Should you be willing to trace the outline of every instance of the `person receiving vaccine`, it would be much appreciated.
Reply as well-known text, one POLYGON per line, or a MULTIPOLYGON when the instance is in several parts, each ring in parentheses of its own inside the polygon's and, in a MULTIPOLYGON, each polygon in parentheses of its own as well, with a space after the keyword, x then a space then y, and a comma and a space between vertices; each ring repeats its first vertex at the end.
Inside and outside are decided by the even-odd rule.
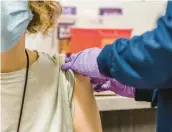
MULTIPOLYGON (((0 1, 1 7, 1 53, 1 71, 0 75, 1 97, 1 120, 2 118, 1 127, 1 131, 4 132, 102 132, 102 128, 99 111, 98 110, 93 92, 89 79, 70 70, 64 71, 61 70, 61 66, 64 62, 65 56, 58 54, 50 55, 48 54, 30 50, 25 47, 26 43, 25 40, 27 34, 35 35, 37 34, 41 34, 45 37, 52 36, 48 33, 57 27, 57 22, 62 11, 59 2, 55 1, 39 0, 40 1, 14 0, 4 0, 0 1)), ((28 44, 32 44, 31 40, 28 44)))

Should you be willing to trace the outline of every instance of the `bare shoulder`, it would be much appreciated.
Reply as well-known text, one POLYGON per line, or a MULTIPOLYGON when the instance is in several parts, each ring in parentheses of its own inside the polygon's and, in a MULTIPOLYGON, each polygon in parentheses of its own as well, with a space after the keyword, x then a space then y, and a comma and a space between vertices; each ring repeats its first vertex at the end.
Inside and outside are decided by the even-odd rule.
POLYGON ((73 123, 75 132, 102 132, 101 122, 99 113, 95 99, 91 85, 89 79, 78 74, 75 74, 75 82, 73 98, 74 106, 74 116, 73 123))

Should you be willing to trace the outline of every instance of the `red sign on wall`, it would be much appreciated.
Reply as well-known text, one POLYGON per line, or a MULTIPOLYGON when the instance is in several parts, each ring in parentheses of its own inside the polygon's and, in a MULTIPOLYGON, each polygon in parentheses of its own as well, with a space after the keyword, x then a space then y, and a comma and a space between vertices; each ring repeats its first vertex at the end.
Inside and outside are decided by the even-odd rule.
POLYGON ((123 38, 130 38, 131 36, 132 30, 130 29, 91 29, 75 28, 71 28, 71 38, 70 42, 71 52, 74 53, 81 51, 88 48, 97 47, 102 48, 107 44, 112 44, 116 39, 123 38))

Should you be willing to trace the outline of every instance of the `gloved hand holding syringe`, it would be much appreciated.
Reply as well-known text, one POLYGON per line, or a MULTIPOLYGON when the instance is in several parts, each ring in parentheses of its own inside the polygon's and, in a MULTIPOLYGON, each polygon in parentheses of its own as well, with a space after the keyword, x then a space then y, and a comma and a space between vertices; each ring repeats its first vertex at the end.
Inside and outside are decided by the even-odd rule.
POLYGON ((91 82, 93 87, 96 92, 109 91, 111 91, 121 96, 133 98, 135 97, 135 88, 133 87, 127 86, 120 83, 114 79, 107 77, 100 73, 100 72, 98 69, 97 61, 96 60, 98 56, 101 51, 101 49, 97 48, 90 48, 78 53, 74 54, 69 57, 66 58, 66 63, 62 68, 62 70, 66 70, 70 69, 79 73, 86 76, 90 77, 91 82))

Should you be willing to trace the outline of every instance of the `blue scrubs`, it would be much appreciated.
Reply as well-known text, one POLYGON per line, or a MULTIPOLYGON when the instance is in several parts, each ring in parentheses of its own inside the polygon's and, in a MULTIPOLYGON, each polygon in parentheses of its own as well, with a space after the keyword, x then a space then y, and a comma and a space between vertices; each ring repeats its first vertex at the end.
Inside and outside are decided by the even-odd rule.
POLYGON ((167 7, 165 16, 160 17, 157 23, 157 27, 153 30, 147 32, 140 36, 135 36, 131 39, 127 39, 123 38, 115 41, 113 45, 107 45, 102 51, 99 56, 97 60, 98 62, 99 70, 104 74, 115 79, 124 84, 136 87, 137 89, 136 95, 137 99, 141 98, 141 100, 150 100, 150 95, 153 104, 158 106, 158 115, 157 128, 157 132, 172 132, 172 1, 169 1, 167 7), (142 95, 146 90, 148 94, 142 95))

